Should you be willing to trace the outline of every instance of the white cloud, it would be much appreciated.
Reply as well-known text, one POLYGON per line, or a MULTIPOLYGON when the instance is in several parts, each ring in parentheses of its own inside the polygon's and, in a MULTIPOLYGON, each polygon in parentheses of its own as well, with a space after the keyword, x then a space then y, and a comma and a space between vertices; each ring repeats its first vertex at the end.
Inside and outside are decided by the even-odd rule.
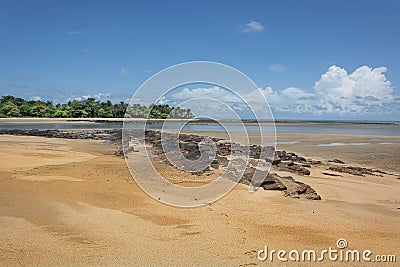
POLYGON ((131 76, 132 74, 124 68, 122 67, 120 70, 121 75, 126 76, 131 76))
POLYGON ((31 95, 30 100, 36 101, 40 101, 41 99, 41 97, 39 96, 32 96, 31 95))
POLYGON ((345 69, 332 65, 320 78, 315 84, 312 90, 307 91, 299 88, 290 87, 280 91, 274 91, 269 86, 265 90, 261 90, 275 112, 287 112, 310 115, 347 116, 361 116, 385 114, 393 114, 400 111, 400 105, 399 96, 396 96, 390 82, 384 74, 387 70, 385 67, 373 68, 366 66, 360 67, 350 74, 345 69))
MULTIPOLYGON (((211 87, 185 88, 169 96, 169 103, 174 106, 181 105, 183 107, 190 108, 195 116, 214 118, 235 118, 234 114, 242 112, 248 111, 248 107, 244 101, 238 96, 229 90, 218 86, 213 86, 211 87)), ((261 96, 258 93, 258 98, 261 96)))
POLYGON ((270 70, 276 72, 283 72, 287 70, 287 69, 284 65, 280 64, 271 64, 269 67, 270 70))
POLYGON ((333 65, 321 77, 314 85, 314 93, 320 98, 321 106, 326 108, 328 112, 351 113, 378 112, 384 110, 386 105, 395 101, 395 94, 390 81, 388 81, 384 73, 387 71, 386 67, 373 68, 366 66, 360 67, 350 74, 344 69, 333 65))
POLYGON ((69 101, 76 100, 81 101, 85 100, 89 98, 94 98, 97 100, 95 101, 105 102, 109 100, 114 103, 119 103, 117 102, 123 101, 127 103, 129 102, 129 98, 128 95, 119 94, 113 93, 103 93, 103 92, 92 94, 77 92, 78 93, 71 94, 68 96, 64 96, 57 98, 57 100, 56 101, 53 97, 53 101, 56 103, 65 103, 69 101))
POLYGON ((95 98, 97 102, 98 101, 104 102, 111 99, 111 93, 97 93, 99 94, 89 95, 84 95, 81 97, 74 98, 77 100, 82 100, 90 98, 95 98))
POLYGON ((264 26, 260 23, 256 21, 252 20, 249 20, 251 21, 243 25, 241 25, 241 32, 247 33, 252 32, 259 32, 264 30, 264 26))
POLYGON ((83 32, 79 31, 68 31, 67 34, 75 35, 76 34, 80 34, 83 32))
POLYGON ((195 88, 191 89, 185 88, 181 91, 177 93, 173 94, 173 98, 178 99, 182 99, 203 98, 211 98, 216 99, 227 102, 237 102, 241 100, 235 95, 229 91, 218 86, 212 86, 214 87, 206 88, 195 88))
MULTIPOLYGON (((345 69, 333 65, 316 81, 314 87, 307 90, 296 87, 289 87, 275 92, 271 87, 261 88, 251 91, 243 96, 249 103, 253 109, 265 109, 265 102, 260 96, 260 91, 270 105, 273 112, 289 118, 294 116, 303 117, 318 117, 323 118, 328 117, 337 119, 342 118, 357 117, 362 118, 381 117, 386 120, 386 115, 393 117, 400 114, 400 95, 396 95, 390 81, 386 78, 385 73, 387 70, 385 67, 373 68, 366 66, 359 67, 353 72, 349 74, 345 69)), ((241 104, 243 104, 242 100, 230 92, 217 86, 207 88, 196 88, 192 89, 186 88, 177 93, 173 94, 173 98, 178 99, 186 99, 206 97, 214 98, 237 108, 234 109, 239 109, 241 104)))
POLYGON ((390 82, 386 78, 384 74, 387 70, 386 67, 382 67, 373 69, 367 66, 363 66, 355 70, 352 74, 348 74, 345 69, 332 65, 325 74, 321 75, 320 80, 315 83, 314 89, 318 91, 336 95, 347 98, 351 98, 357 96, 373 96, 378 98, 387 97, 393 93, 393 89, 390 82))
POLYGON ((102 101, 104 100, 108 100, 110 98, 111 94, 112 93, 98 93, 100 94, 95 94, 94 97, 95 98, 98 100, 102 101))
POLYGON ((307 99, 314 98, 314 96, 312 93, 308 93, 305 91, 301 89, 294 87, 290 87, 281 91, 282 96, 293 99, 307 99))

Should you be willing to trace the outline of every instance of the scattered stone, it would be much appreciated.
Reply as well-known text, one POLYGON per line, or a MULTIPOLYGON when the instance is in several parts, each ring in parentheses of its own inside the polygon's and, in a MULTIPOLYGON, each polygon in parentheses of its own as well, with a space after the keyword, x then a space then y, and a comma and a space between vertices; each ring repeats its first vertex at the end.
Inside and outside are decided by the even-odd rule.
POLYGON ((301 175, 309 175, 311 165, 322 163, 319 161, 311 161, 299 156, 292 152, 280 151, 275 151, 275 147, 269 146, 262 147, 255 145, 246 146, 216 138, 211 138, 207 139, 215 142, 216 146, 216 151, 208 151, 210 149, 199 146, 200 142, 204 142, 204 137, 195 135, 181 134, 163 133, 163 143, 161 143, 161 132, 152 130, 146 131, 133 129, 124 131, 124 141, 122 145, 122 129, 117 129, 113 130, 109 129, 104 130, 1 130, 0 134, 40 136, 52 138, 104 140, 111 144, 115 144, 116 148, 115 155, 121 157, 128 156, 129 153, 137 152, 136 146, 137 142, 145 142, 148 146, 149 151, 154 155, 157 162, 173 166, 166 156, 163 150, 163 145, 166 146, 174 144, 173 142, 178 142, 179 148, 175 155, 172 151, 170 157, 179 156, 181 152, 188 160, 209 160, 209 166, 200 171, 191 173, 194 175, 210 175, 219 169, 223 170, 224 177, 248 185, 252 184, 265 190, 276 190, 283 191, 291 197, 295 198, 320 199, 320 196, 309 186, 303 183, 296 181, 292 176, 282 177, 275 173, 268 172, 272 166, 278 170, 282 170, 301 175), (140 140, 139 137, 144 137, 144 140, 140 140), (234 159, 229 161, 230 156, 234 159), (206 153, 210 153, 208 157, 206 153), (209 159, 212 155, 213 159, 209 159))
POLYGON ((321 200, 321 198, 318 194, 314 193, 312 194, 308 194, 306 197, 306 199, 311 200, 321 200))
POLYGON ((281 162, 277 165, 277 169, 281 171, 284 171, 293 172, 300 175, 310 175, 311 172, 308 169, 301 165, 299 165, 292 161, 288 162, 281 162))
POLYGON ((211 162, 210 166, 215 169, 218 169, 219 167, 219 161, 216 159, 215 159, 211 162))
POLYGON ((342 175, 331 173, 323 172, 322 174, 330 176, 340 176, 341 178, 342 175))
POLYGON ((282 161, 279 159, 275 159, 272 161, 272 165, 277 165, 282 161))
POLYGON ((267 177, 261 185, 260 187, 261 187, 265 190, 277 190, 282 191, 287 190, 287 188, 280 180, 278 175, 277 174, 273 174, 270 173, 269 172, 267 177))
POLYGON ((312 165, 322 165, 322 162, 319 160, 309 160, 308 162, 312 165))
POLYGON ((332 166, 328 168, 330 170, 338 172, 342 172, 347 173, 358 176, 365 176, 366 174, 371 175, 375 175, 372 169, 362 167, 346 166, 332 166))
POLYGON ((301 163, 305 163, 308 161, 303 157, 298 157, 297 161, 301 163))
POLYGON ((223 157, 218 155, 214 158, 217 160, 218 160, 220 166, 223 167, 227 167, 229 163, 228 159, 225 157, 223 157))
POLYGON ((299 194, 295 191, 294 192, 290 192, 285 194, 286 197, 288 197, 300 199, 300 198, 299 194))
POLYGON ((346 163, 341 160, 337 159, 332 159, 334 160, 328 160, 328 162, 336 163, 340 164, 344 164, 346 163))
POLYGON ((376 169, 374 169, 373 172, 383 174, 389 174, 387 172, 376 169))

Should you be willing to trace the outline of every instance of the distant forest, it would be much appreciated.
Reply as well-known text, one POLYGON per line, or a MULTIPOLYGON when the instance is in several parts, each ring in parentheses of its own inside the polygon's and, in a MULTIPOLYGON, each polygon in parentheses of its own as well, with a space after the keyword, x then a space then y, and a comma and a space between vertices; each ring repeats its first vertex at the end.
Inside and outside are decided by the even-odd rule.
POLYGON ((28 101, 22 98, 7 95, 0 98, 0 118, 15 117, 55 118, 121 118, 125 117, 130 118, 167 119, 169 118, 182 119, 189 119, 194 117, 190 109, 183 109, 179 107, 175 108, 166 104, 158 105, 152 105, 148 106, 137 104, 130 106, 126 103, 122 102, 114 104, 110 101, 102 102, 98 101, 94 98, 88 98, 84 100, 72 100, 65 104, 54 104, 50 101, 32 100, 28 101))

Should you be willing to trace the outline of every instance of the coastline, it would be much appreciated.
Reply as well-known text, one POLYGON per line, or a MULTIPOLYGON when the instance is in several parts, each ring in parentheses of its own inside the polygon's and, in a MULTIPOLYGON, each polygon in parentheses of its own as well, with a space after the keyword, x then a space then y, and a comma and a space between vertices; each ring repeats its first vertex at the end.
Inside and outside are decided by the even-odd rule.
MULTIPOLYGON (((14 117, 10 118, 0 118, 0 122, 17 123, 38 123, 49 122, 47 123, 55 122, 59 123, 60 122, 72 122, 76 121, 83 122, 123 122, 124 120, 131 121, 158 121, 162 122, 166 120, 162 119, 156 119, 134 118, 47 118, 25 117, 14 117)), ((283 124, 302 124, 306 123, 311 124, 323 124, 356 125, 399 125, 400 121, 373 121, 359 120, 361 121, 353 120, 355 121, 349 120, 297 120, 277 119, 272 120, 274 121, 268 120, 243 120, 242 122, 246 124, 268 123, 283 124)), ((199 118, 195 118, 193 119, 166 119, 169 121, 191 121, 199 123, 217 123, 212 120, 206 120, 199 118)), ((235 123, 235 121, 226 119, 227 120, 220 120, 228 123, 231 122, 235 123)))

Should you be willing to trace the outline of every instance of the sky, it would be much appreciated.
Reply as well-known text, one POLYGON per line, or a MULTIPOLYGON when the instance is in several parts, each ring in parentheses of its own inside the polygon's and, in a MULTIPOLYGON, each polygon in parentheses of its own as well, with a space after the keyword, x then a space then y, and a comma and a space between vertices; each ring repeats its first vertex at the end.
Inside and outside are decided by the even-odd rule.
MULTIPOLYGON (((36 1, 0 0, 0 95, 10 94, 32 100, 38 99, 64 103, 70 100, 95 97, 99 100, 128 101, 142 83, 161 70, 176 64, 193 61, 211 61, 228 65, 242 72, 252 79, 267 100, 275 118, 284 119, 387 120, 400 120, 400 1, 357 1, 353 0, 321 1, 207 1, 36 1)), ((205 86, 184 88, 188 97, 203 96, 207 93, 214 94, 222 89, 215 85, 205 86)), ((216 94, 224 101, 224 94, 216 94)), ((181 100, 185 98, 184 94, 179 94, 181 100)))

